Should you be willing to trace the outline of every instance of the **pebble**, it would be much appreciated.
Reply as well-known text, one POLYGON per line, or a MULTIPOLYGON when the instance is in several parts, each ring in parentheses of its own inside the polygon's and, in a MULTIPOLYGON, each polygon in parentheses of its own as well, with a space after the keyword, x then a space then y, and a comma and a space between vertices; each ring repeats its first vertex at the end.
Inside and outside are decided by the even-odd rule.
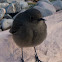
POLYGON ((53 4, 48 0, 40 0, 37 2, 41 2, 39 1, 44 2, 45 2, 49 4, 53 4))
POLYGON ((56 0, 58 1, 53 1, 52 3, 56 10, 57 11, 62 10, 62 1, 60 0, 56 0))
POLYGON ((28 3, 24 1, 20 1, 21 9, 28 9, 29 8, 28 3))
POLYGON ((7 6, 6 9, 6 13, 15 13, 20 11, 24 9, 28 9, 29 8, 28 3, 24 1, 20 1, 20 3, 16 1, 12 1, 12 3, 7 6))
POLYGON ((6 10, 4 8, 0 8, 0 20, 3 18, 6 12, 6 10))
POLYGON ((1 25, 2 32, 3 31, 8 29, 12 26, 13 20, 14 19, 2 19, 1 22, 2 20, 1 25))
POLYGON ((9 4, 10 3, 0 3, 0 8, 6 8, 9 4))
POLYGON ((12 1, 12 2, 14 5, 17 13, 18 12, 22 9, 21 8, 20 3, 16 1, 12 1))
POLYGON ((45 2, 41 2, 40 0, 40 2, 36 4, 38 5, 33 7, 37 9, 42 13, 43 17, 49 16, 55 13, 56 11, 56 10, 53 5, 47 3, 45 2))
POLYGON ((7 2, 7 0, 0 0, 0 4, 1 3, 7 2))
POLYGON ((16 11, 16 9, 13 3, 9 4, 6 8, 6 13, 15 13, 16 11))

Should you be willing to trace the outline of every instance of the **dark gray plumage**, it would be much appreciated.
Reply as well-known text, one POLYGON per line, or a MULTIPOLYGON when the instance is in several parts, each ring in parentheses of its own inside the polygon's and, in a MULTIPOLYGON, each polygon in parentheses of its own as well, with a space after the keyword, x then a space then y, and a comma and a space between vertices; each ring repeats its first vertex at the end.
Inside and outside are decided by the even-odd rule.
POLYGON ((43 41, 46 37, 47 33, 47 27, 45 23, 44 18, 43 20, 40 12, 41 11, 36 10, 38 9, 30 8, 32 9, 29 9, 22 13, 19 13, 15 18, 13 22, 12 28, 10 29, 10 33, 14 34, 13 35, 13 38, 16 44, 22 48, 25 47, 34 47, 38 45, 43 42, 43 41))

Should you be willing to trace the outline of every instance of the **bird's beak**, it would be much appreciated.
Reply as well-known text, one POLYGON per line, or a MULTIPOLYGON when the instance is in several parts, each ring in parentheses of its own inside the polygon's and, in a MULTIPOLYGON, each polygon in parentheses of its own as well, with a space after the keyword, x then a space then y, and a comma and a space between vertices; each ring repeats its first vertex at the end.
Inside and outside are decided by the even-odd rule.
POLYGON ((41 18, 39 19, 37 20, 39 21, 47 21, 45 19, 41 18))

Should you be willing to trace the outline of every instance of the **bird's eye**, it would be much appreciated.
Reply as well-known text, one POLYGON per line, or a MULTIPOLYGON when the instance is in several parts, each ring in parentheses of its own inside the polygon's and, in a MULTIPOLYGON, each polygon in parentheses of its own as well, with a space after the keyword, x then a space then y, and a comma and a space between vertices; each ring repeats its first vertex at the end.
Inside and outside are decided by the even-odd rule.
POLYGON ((31 17, 31 21, 32 20, 35 18, 31 17))

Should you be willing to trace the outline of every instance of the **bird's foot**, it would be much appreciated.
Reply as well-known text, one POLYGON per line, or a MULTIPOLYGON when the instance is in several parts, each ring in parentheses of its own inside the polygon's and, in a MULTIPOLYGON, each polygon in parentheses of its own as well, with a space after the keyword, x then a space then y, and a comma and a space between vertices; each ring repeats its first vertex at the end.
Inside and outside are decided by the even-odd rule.
POLYGON ((24 60, 25 59, 21 58, 21 61, 24 62, 24 60))
POLYGON ((36 61, 34 62, 42 62, 41 59, 40 61, 37 55, 35 55, 35 59, 36 61))

